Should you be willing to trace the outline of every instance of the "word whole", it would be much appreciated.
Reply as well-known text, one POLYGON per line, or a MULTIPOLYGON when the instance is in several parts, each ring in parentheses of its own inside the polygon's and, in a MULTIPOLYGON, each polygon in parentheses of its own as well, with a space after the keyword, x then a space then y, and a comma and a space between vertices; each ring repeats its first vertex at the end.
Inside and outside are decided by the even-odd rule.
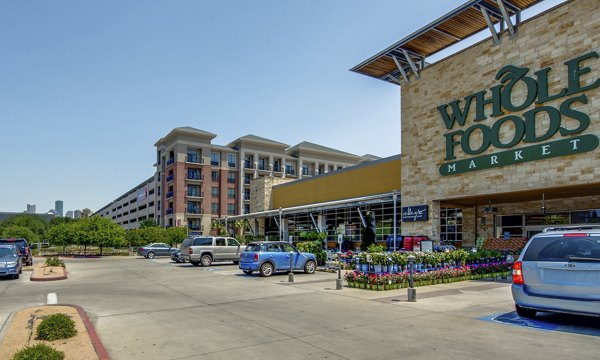
POLYGON ((585 80, 586 75, 592 72, 589 64, 599 58, 598 52, 593 51, 564 62, 567 73, 567 84, 558 92, 551 94, 548 85, 552 75, 552 68, 548 67, 529 74, 530 68, 506 65, 498 71, 495 78, 500 83, 490 88, 468 95, 464 99, 452 101, 437 108, 447 129, 452 131, 445 133, 445 162, 440 168, 441 175, 450 175, 554 157, 590 151, 598 147, 598 137, 590 134, 575 136, 586 130, 590 124, 590 116, 576 108, 589 103, 585 92, 600 86, 600 79, 585 80), (499 149, 513 149, 517 144, 537 144, 516 149, 456 161, 456 151, 459 146, 464 154, 474 156, 482 154, 491 147, 499 149), (519 101, 515 104, 513 93, 518 87, 522 93, 519 101), (501 135, 506 126, 510 126, 513 130, 509 136, 501 135), (554 137, 557 133, 561 136, 560 140, 543 142, 554 137), (551 106, 546 103, 562 99, 559 105, 551 106), (496 119, 492 124, 482 122, 490 117, 496 119), (538 126, 543 119, 547 122, 547 126, 538 126), (473 135, 477 135, 478 141, 470 141, 473 135), (569 127, 566 126, 566 119, 572 119, 569 127), (470 114, 475 116, 468 120, 470 114))

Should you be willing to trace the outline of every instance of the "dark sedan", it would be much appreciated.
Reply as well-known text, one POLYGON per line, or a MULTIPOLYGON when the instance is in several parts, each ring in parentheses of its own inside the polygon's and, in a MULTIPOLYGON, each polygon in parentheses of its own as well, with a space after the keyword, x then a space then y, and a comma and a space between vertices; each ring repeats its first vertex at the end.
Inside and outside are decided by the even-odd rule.
POLYGON ((175 247, 171 247, 170 245, 163 243, 152 243, 138 248, 138 254, 147 258, 152 259, 156 256, 171 256, 172 252, 173 253, 179 250, 175 247))

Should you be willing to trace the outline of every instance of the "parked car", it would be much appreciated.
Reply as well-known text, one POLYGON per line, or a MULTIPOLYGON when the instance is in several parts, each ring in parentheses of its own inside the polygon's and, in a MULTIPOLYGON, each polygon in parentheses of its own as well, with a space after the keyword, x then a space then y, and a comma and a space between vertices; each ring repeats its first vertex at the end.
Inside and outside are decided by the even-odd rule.
POLYGON ((11 245, 15 245, 22 259, 23 264, 27 266, 31 266, 33 262, 31 250, 29 244, 27 240, 23 238, 0 238, 0 245, 6 244, 11 245))
POLYGON ((176 248, 164 243, 152 243, 139 248, 138 250, 138 254, 147 258, 152 259, 156 256, 169 256, 178 249, 176 248))
POLYGON ((6 245, 0 244, 0 276, 11 276, 17 280, 22 272, 22 258, 19 253, 18 249, 14 244, 6 245))
POLYGON ((308 274, 313 274, 317 266, 317 261, 314 254, 300 252, 292 245, 286 242, 280 241, 274 242, 257 242, 248 244, 245 251, 241 254, 239 267, 245 274, 251 274, 255 271, 260 271, 260 276, 267 277, 276 272, 285 271, 290 271, 290 256, 292 259, 293 271, 303 271, 308 274))
POLYGON ((205 266, 209 266, 215 261, 233 261, 235 265, 239 263, 241 249, 241 245, 236 239, 229 237, 199 236, 196 235, 185 238, 180 246, 181 257, 185 261, 189 261, 192 265, 196 266, 200 265, 205 266))
POLYGON ((517 314, 522 317, 534 317, 538 311, 600 316, 600 226, 589 226, 585 227, 562 227, 545 229, 544 232, 534 235, 527 243, 513 268, 513 274, 512 295, 515 302, 517 314))
POLYGON ((186 262, 186 260, 181 257, 181 251, 179 250, 177 250, 171 254, 171 260, 176 261, 174 262, 181 263, 186 262))

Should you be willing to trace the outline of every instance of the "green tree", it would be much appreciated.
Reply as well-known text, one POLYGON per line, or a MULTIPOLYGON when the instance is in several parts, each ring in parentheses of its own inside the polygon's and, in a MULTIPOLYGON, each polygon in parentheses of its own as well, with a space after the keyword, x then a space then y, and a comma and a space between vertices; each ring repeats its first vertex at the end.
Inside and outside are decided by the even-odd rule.
POLYGON ((108 219, 97 216, 93 216, 80 219, 76 224, 76 239, 78 240, 78 244, 84 246, 84 256, 86 253, 87 246, 96 246, 100 247, 100 255, 102 256, 104 247, 120 247, 125 245, 125 230, 115 223, 108 219))
POLYGON ((144 239, 142 239, 140 229, 131 229, 126 232, 126 240, 130 247, 137 247, 145 245, 144 239))
POLYGON ((152 243, 165 243, 169 242, 166 230, 160 227, 149 227, 145 228, 134 229, 127 231, 127 235, 126 239, 128 243, 132 246, 137 247, 152 243))
POLYGON ((77 227, 75 222, 64 222, 50 227, 47 233, 47 238, 50 243, 54 246, 62 246, 63 249, 62 252, 64 255, 66 246, 70 245, 75 244, 77 227))
POLYGON ((167 241, 171 246, 176 246, 174 245, 179 244, 187 237, 188 233, 188 229, 185 225, 181 227, 171 227, 166 229, 166 233, 167 241))
POLYGON ((139 228, 155 227, 159 227, 159 225, 155 220, 151 218, 148 218, 141 221, 140 224, 139 228))
POLYGON ((72 223, 78 220, 72 218, 66 217, 55 217, 50 220, 49 225, 51 227, 56 225, 72 223))
POLYGON ((45 233, 48 227, 48 223, 44 219, 38 215, 32 214, 18 214, 7 219, 0 224, 0 232, 3 232, 3 229, 14 225, 28 228, 34 233, 38 236, 38 239, 45 239, 45 233))
POLYGON ((215 231, 217 236, 224 236, 225 234, 225 225, 223 222, 216 220, 214 220, 211 224, 211 229, 215 231))
POLYGON ((1 237, 12 238, 25 238, 30 243, 34 243, 39 241, 40 237, 29 228, 24 226, 16 225, 10 225, 4 228, 0 231, 1 237))

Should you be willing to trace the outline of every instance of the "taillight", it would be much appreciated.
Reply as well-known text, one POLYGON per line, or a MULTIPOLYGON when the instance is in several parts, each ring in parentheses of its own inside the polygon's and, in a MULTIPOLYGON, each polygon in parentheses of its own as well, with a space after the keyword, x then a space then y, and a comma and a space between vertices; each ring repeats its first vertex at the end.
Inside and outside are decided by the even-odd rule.
POLYGON ((254 255, 254 261, 258 261, 259 259, 259 255, 260 254, 256 253, 254 255))
POLYGON ((190 255, 193 254, 193 250, 190 246, 188 249, 188 252, 190 255))
POLYGON ((138 248, 138 252, 141 252, 145 249, 142 248, 138 248))
POLYGON ((589 234, 575 233, 569 233, 562 235, 565 237, 578 237, 585 236, 585 237, 589 236, 589 234))
POLYGON ((522 262, 520 261, 516 261, 513 266, 512 279, 513 284, 522 285, 524 285, 524 280, 522 270, 522 262))

